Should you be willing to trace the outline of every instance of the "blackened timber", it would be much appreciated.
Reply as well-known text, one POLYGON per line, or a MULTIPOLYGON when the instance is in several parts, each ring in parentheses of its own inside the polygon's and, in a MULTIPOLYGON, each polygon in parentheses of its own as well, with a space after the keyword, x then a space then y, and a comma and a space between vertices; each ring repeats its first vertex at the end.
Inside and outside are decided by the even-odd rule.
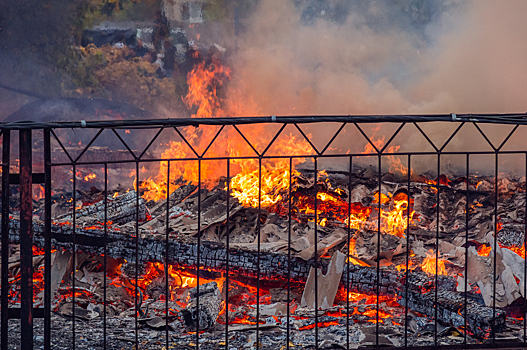
MULTIPOLYGON (((434 279, 423 273, 412 271, 408 276, 408 284, 405 278, 406 274, 391 267, 380 268, 379 275, 380 295, 405 295, 405 285, 408 285, 409 305, 413 310, 429 316, 434 316, 434 279)), ((164 262, 165 256, 168 263, 193 270, 197 264, 198 246, 196 242, 171 237, 167 243, 163 234, 161 238, 149 232, 138 237, 138 262, 164 262)), ((315 266, 314 259, 306 260, 293 256, 288 265, 288 254, 280 253, 260 252, 260 279, 265 280, 288 280, 288 272, 292 281, 305 283, 310 269, 315 266)), ((458 302, 464 300, 463 294, 456 292, 457 280, 449 276, 438 276, 439 295, 438 304, 439 309, 438 318, 448 323, 458 322, 463 313, 458 302)), ((350 291, 371 294, 376 288, 377 268, 349 264, 349 272, 342 277, 341 284, 346 285, 349 280, 350 291)), ((135 236, 127 232, 108 228, 106 249, 108 256, 125 259, 132 264, 135 260, 135 236)), ((200 265, 205 269, 221 272, 227 271, 226 259, 227 251, 223 244, 204 241, 199 245, 200 257, 200 265)), ((256 278, 257 256, 255 250, 239 249, 229 249, 229 272, 249 277, 256 278)), ((469 299, 468 310, 469 319, 467 323, 473 334, 480 336, 490 333, 489 325, 493 324, 492 308, 485 307, 469 299)), ((103 228, 89 230, 76 228, 76 249, 85 253, 99 255, 104 253, 104 232, 103 228)), ((52 225, 52 244, 55 249, 72 250, 72 225, 52 225)), ((13 243, 19 243, 20 222, 16 216, 11 216, 9 222, 9 240, 13 243)), ((39 220, 33 220, 34 244, 39 247, 44 247, 44 225, 39 220)), ((495 323, 498 332, 504 324, 504 312, 496 310, 495 323)), ((319 257, 317 265, 325 271, 328 267, 329 259, 319 257)))
MULTIPOLYGON (((136 215, 136 192, 133 190, 120 196, 107 198, 107 209, 105 212, 105 204, 104 199, 90 205, 84 207, 75 211, 76 219, 77 223, 84 223, 88 225, 93 225, 105 222, 105 217, 107 222, 111 222, 115 224, 123 224, 131 221, 135 221, 136 215)), ((60 223, 73 222, 73 212, 69 212, 55 217, 53 222, 60 223)), ((147 215, 147 209, 142 198, 140 196, 138 203, 139 204, 138 211, 139 221, 145 220, 147 215)))
MULTIPOLYGON (((493 317, 493 308, 484 306, 471 300, 467 300, 465 309, 465 299, 463 294, 445 290, 437 290, 437 308, 438 320, 454 325, 456 327, 465 327, 465 311, 467 316, 466 324, 471 332, 478 338, 488 338, 496 333, 503 331, 506 327, 506 321, 505 312, 501 310, 496 310, 496 315, 493 317)), ((434 301, 436 297, 434 291, 430 291, 422 293, 412 290, 408 292, 408 303, 403 296, 398 302, 403 306, 408 306, 408 308, 416 312, 431 316, 435 314, 434 301)))
MULTIPOLYGON (((107 238, 107 254, 114 258, 123 258, 130 262, 135 261, 135 233, 108 227, 107 238)), ((196 242, 188 239, 171 236, 168 241, 167 262, 171 264, 194 267, 197 263, 198 246, 196 242)), ((147 231, 139 233, 138 263, 153 262, 163 262, 165 258, 166 243, 164 235, 154 234, 147 231)), ((284 253, 261 252, 261 278, 269 280, 276 279, 287 279, 288 273, 288 255, 284 253)), ((86 253, 99 255, 104 254, 104 227, 90 229, 76 228, 76 249, 86 253)), ((229 250, 229 270, 234 273, 239 273, 249 277, 256 277, 256 251, 247 249, 236 248, 229 250)), ((226 249, 223 243, 204 241, 200 246, 200 253, 204 267, 220 271, 226 271, 226 249)), ((376 274, 376 268, 350 265, 349 279, 355 291, 364 292, 370 292, 375 288, 376 274)), ((52 244, 55 249, 71 250, 73 241, 72 228, 71 224, 52 224, 51 228, 52 244)), ((380 275, 381 292, 393 295, 397 292, 396 286, 403 281, 404 275, 393 268, 382 268, 380 275)), ((306 260, 291 256, 291 281, 305 282, 310 270, 314 265, 314 259, 306 260)), ((409 283, 419 289, 431 287, 430 277, 422 273, 411 272, 409 283)), ((9 223, 9 241, 17 244, 20 240, 20 222, 17 216, 10 216, 9 223)), ((44 247, 45 238, 43 221, 33 219, 34 244, 39 247, 44 247)), ((457 283, 456 279, 446 276, 439 276, 439 287, 448 290, 455 290, 457 283)), ((325 272, 330 259, 319 257, 318 266, 325 272)))

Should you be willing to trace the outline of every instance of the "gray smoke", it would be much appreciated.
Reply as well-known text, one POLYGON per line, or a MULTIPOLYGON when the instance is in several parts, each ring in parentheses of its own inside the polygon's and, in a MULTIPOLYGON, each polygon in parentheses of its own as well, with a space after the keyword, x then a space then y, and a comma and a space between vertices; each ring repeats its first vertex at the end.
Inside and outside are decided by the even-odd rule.
MULTIPOLYGON (((333 1, 317 2, 313 1, 261 0, 238 47, 239 51, 234 64, 236 74, 232 85, 252 96, 262 115, 343 114, 461 113, 498 113, 527 111, 527 23, 524 19, 527 8, 527 2, 518 0, 436 1, 365 1, 353 2, 333 1)), ((459 139, 453 140, 452 148, 467 149, 482 137, 469 130, 459 139)), ((422 138, 416 137, 407 139, 403 149, 420 149, 424 147, 422 138)), ((434 137, 441 139, 450 132, 452 126, 444 125, 430 130, 434 137)), ((498 140, 505 127, 495 131, 490 127, 489 133, 498 140)), ((516 141, 515 146, 525 149, 527 142, 516 141)))

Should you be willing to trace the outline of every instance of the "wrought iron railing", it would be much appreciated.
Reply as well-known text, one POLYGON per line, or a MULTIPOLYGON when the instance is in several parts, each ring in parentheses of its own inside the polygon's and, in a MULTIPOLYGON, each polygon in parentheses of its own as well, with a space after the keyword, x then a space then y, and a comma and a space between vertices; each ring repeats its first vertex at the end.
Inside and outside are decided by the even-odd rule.
MULTIPOLYGON (((424 116, 369 116, 247 117, 233 118, 62 122, 58 123, 22 122, 0 124, 2 142, 2 227, 1 288, 1 349, 7 349, 20 342, 22 350, 39 345, 51 350, 53 342, 51 278, 52 272, 52 249, 70 249, 74 253, 87 244, 77 225, 76 205, 80 179, 76 176, 78 168, 101 167, 104 204, 104 220, 101 226, 97 252, 104 257, 104 288, 106 292, 106 259, 111 236, 107 221, 109 169, 116 166, 129 165, 135 174, 135 188, 140 189, 141 166, 161 162, 167 163, 166 193, 170 193, 171 167, 177 167, 180 162, 194 162, 198 167, 197 194, 203 189, 202 164, 213 161, 223 162, 225 191, 231 193, 230 182, 232 161, 256 160, 258 167, 258 199, 256 227, 257 243, 254 277, 256 286, 255 316, 256 344, 260 344, 262 335, 260 291, 263 275, 268 273, 269 265, 264 268, 260 240, 263 210, 261 200, 262 161, 284 159, 288 162, 289 185, 292 181, 293 161, 301 158, 312 160, 310 169, 303 171, 317 182, 322 161, 339 159, 344 166, 333 172, 344 176, 350 191, 355 167, 361 166, 361 159, 373 159, 372 175, 380 190, 385 180, 387 157, 397 157, 402 160, 407 171, 396 180, 405 189, 409 204, 412 200, 411 187, 415 185, 413 162, 420 157, 431 157, 435 160, 427 165, 437 176, 430 184, 436 189, 435 246, 435 260, 439 262, 440 216, 440 196, 447 186, 440 181, 445 157, 455 156, 463 160, 458 164, 464 171, 466 184, 457 191, 466 197, 466 217, 463 249, 468 253, 471 187, 474 176, 470 160, 482 156, 493 157, 493 163, 483 165, 494 177, 493 187, 494 205, 493 231, 498 232, 499 179, 501 157, 511 155, 524 162, 527 158, 527 146, 518 141, 527 120, 527 115, 448 115, 424 116), (58 239, 52 218, 52 191, 63 184, 64 179, 55 179, 55 169, 68 166, 72 174, 70 180, 73 211, 71 236, 58 239), (228 125, 243 139, 255 155, 206 155, 208 151, 228 125), (193 153, 182 158, 153 155, 149 152, 164 130, 171 130, 193 153), (268 154, 269 150, 287 127, 312 148, 311 152, 300 154, 268 154), (12 282, 9 278, 10 243, 20 243, 20 308, 10 306, 12 282), (44 250, 44 297, 41 308, 33 305, 33 246, 44 250), (393 141, 410 127, 425 140, 430 150, 399 151, 390 147, 393 141), (486 143, 487 150, 447 149, 464 128, 470 128, 486 143), (217 126, 213 137, 200 151, 194 147, 181 127, 217 126), (369 145, 370 153, 334 149, 332 145, 338 137, 352 131, 364 138, 360 142, 369 145), (44 210, 41 236, 33 237, 34 223, 33 188, 37 183, 44 187, 44 210), (250 128, 253 124, 277 125, 275 135, 258 148, 241 127, 250 128), (372 123, 389 124, 396 130, 386 137, 387 142, 375 143, 363 125, 372 123), (110 142, 107 154, 98 153, 99 160, 84 157, 102 136, 103 132, 115 136, 115 142, 110 142), (321 137, 327 141, 317 147, 305 127, 310 126, 315 133, 320 130, 319 123, 331 124, 333 131, 321 137), (438 132, 423 125, 449 123, 454 126, 439 142, 433 137, 438 132), (138 139, 149 132, 149 139, 140 140, 147 146, 139 149, 137 140, 128 141, 124 130, 132 130, 138 139), (483 125, 510 125, 497 142, 494 129, 484 129, 483 125), (42 340, 34 340, 35 321, 41 318, 42 340), (80 139, 81 143, 73 153, 68 144, 80 139), (68 139, 70 130, 74 131, 76 139, 68 139), (13 207, 13 200, 17 195, 19 203, 13 207), (18 157, 14 154, 18 143, 18 157), (18 139, 11 136, 17 132, 18 139)), ((439 313, 444 312, 438 299, 441 293, 441 279, 437 272, 429 277, 434 297, 432 320, 433 341, 425 346, 450 348, 491 346, 503 348, 504 342, 499 339, 497 320, 503 312, 496 304, 497 258, 498 240, 494 238, 493 255, 492 321, 486 337, 472 337, 469 322, 469 303, 472 297, 468 292, 461 292, 464 304, 457 308, 462 320, 454 325, 464 332, 455 343, 444 345, 439 336, 439 313)), ((292 188, 290 184, 285 193, 286 200, 282 214, 288 224, 287 253, 281 255, 284 272, 282 276, 287 283, 286 316, 280 320, 279 327, 285 334, 278 348, 292 348, 293 322, 291 283, 296 283, 293 268, 301 261, 291 256, 292 188)), ((140 254, 144 240, 139 231, 140 190, 135 192, 134 250, 127 256, 135 265, 133 343, 141 349, 140 323, 142 290, 138 286, 140 254)), ((219 348, 232 348, 233 337, 229 335, 229 284, 232 273, 247 272, 238 265, 233 267, 229 237, 230 209, 234 199, 227 194, 225 208, 227 233, 221 270, 226 279, 225 304, 226 320, 219 348)), ((404 307, 403 335, 398 345, 407 348, 421 345, 411 333, 410 268, 403 270, 403 293, 397 295, 404 307)), ((350 333, 353 323, 349 297, 354 266, 348 258, 343 279, 345 295, 344 316, 337 321, 346 334, 344 347, 353 348, 350 333)), ((380 347, 380 298, 386 291, 382 289, 383 270, 378 262, 372 269, 373 287, 370 294, 376 295, 374 345, 380 347)), ((198 194, 196 247, 195 266, 198 311, 200 302, 200 281, 205 242, 201 238, 202 200, 198 194)), ((177 249, 169 241, 168 223, 170 202, 167 195, 165 217, 165 295, 167 316, 169 290, 168 263, 178 263, 177 249)), ((305 348, 319 348, 323 340, 319 336, 319 329, 323 328, 325 310, 320 310, 318 274, 314 274, 314 340, 305 348)), ((83 348, 78 339, 78 320, 75 315, 76 295, 75 278, 72 278, 71 348, 83 348)), ((326 268, 328 262, 318 254, 320 224, 313 226, 314 256, 306 266, 326 268)), ((405 255, 405 266, 410 266, 412 242, 410 215, 411 205, 407 204, 405 235, 409 243, 405 255)), ((107 301, 104 293, 102 317, 102 340, 99 346, 106 349, 113 340, 107 337, 107 301)), ((377 204, 371 204, 377 216, 376 240, 381 243, 381 195, 379 191, 377 204)), ((198 322, 190 347, 207 348, 198 322)), ((169 330, 167 317, 164 338, 160 347, 170 348, 174 344, 169 330)), ((355 231, 350 225, 351 201, 348 201, 347 244, 349 256, 349 243, 355 231)), ((511 347, 525 347, 527 338, 526 322, 522 322, 523 337, 520 342, 506 344, 511 347)), ((315 211, 313 221, 319 224, 318 184, 313 197, 315 211)), ((520 312, 525 315, 525 299, 521 299, 520 312)), ((381 246, 378 242, 376 258, 380 261, 381 246)), ((465 277, 461 290, 468 291, 468 283, 465 277)), ((463 268, 466 277, 470 268, 466 262, 463 268)), ((520 175, 527 174, 527 161, 520 175)), ((517 218, 525 227, 526 218, 517 218)), ((350 144, 360 141, 348 138, 350 144)), ((523 281, 527 267, 524 262, 523 281)), ((527 284, 522 283, 524 295, 527 284)))

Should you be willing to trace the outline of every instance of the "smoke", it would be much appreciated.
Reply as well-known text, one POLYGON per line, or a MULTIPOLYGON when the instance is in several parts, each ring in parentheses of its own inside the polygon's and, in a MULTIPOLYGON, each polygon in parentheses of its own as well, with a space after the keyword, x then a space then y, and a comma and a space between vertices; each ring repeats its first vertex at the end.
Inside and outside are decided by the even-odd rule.
MULTIPOLYGON (((527 10, 527 2, 519 0, 436 1, 434 6, 422 1, 373 1, 347 5, 338 0, 322 2, 305 1, 301 3, 283 0, 261 0, 255 13, 247 23, 247 30, 238 42, 238 51, 234 61, 235 78, 231 85, 251 96, 263 115, 356 114, 450 113, 499 113, 527 111, 527 23, 523 18, 527 10), (318 8, 309 4, 322 4, 318 8)), ((460 140, 452 140, 455 148, 465 148, 481 137, 472 130, 460 140)), ((448 125, 429 130, 436 139, 442 139, 452 131, 448 125)), ((424 140, 412 140, 404 148, 422 150, 424 140)))
MULTIPOLYGON (((261 0, 240 43, 235 68, 239 73, 237 83, 252 95, 264 114, 298 114, 451 113, 488 113, 521 112, 527 110, 526 94, 527 90, 527 40, 527 23, 522 19, 527 9, 527 2, 508 0, 502 1, 482 0, 466 2, 444 1, 433 11, 428 9, 427 13, 393 12, 393 2, 410 5, 413 1, 371 1, 366 8, 350 9, 345 19, 340 22, 320 16, 306 23, 303 9, 291 1, 275 0, 261 0)), ((337 1, 326 1, 328 9, 337 1)))

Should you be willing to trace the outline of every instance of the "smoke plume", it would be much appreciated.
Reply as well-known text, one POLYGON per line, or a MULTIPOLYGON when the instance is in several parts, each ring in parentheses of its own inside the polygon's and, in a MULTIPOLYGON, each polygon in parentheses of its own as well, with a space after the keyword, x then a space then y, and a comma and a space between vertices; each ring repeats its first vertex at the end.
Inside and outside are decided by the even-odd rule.
MULTIPOLYGON (((527 22, 523 19, 527 9, 527 2, 519 0, 436 1, 433 9, 426 1, 372 1, 357 5, 345 5, 339 1, 325 1, 326 7, 305 9, 299 2, 280 0, 261 0, 238 45, 238 53, 234 62, 235 79, 231 84, 252 97, 263 115, 356 114, 451 113, 502 113, 527 111, 527 22)), ((453 141, 452 147, 468 149, 479 136, 472 131, 453 141)), ((444 125, 429 130, 438 141, 452 131, 452 125, 444 125)), ((404 148, 423 149, 423 140, 410 138, 404 148)), ((503 127, 488 131, 498 141, 509 127, 503 127)), ((526 148, 527 143, 516 142, 516 146, 526 148)))

